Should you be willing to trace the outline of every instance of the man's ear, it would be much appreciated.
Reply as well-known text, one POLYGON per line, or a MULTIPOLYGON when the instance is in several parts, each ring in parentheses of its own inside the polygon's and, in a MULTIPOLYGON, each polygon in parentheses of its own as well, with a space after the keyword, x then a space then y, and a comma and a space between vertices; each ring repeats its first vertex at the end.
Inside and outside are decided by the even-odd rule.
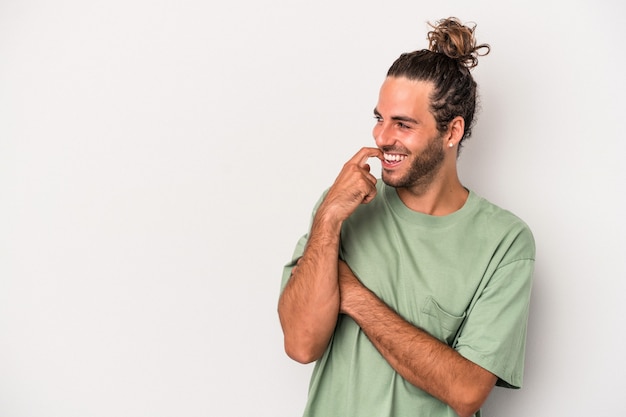
POLYGON ((462 138, 464 134, 465 122, 463 117, 457 116, 449 123, 450 140, 454 141, 455 144, 458 144, 462 138))
POLYGON ((456 147, 463 137, 464 134, 465 122, 462 116, 457 116, 448 124, 448 128, 447 133, 444 137, 444 146, 450 148, 456 147))

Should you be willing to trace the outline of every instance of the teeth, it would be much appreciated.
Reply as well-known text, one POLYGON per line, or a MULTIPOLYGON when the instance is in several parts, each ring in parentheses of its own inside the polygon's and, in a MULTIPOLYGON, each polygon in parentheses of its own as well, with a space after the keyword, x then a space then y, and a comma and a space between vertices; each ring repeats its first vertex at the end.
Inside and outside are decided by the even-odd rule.
POLYGON ((385 153, 384 155, 384 159, 389 162, 399 162, 405 159, 406 157, 406 155, 393 154, 389 154, 385 153))

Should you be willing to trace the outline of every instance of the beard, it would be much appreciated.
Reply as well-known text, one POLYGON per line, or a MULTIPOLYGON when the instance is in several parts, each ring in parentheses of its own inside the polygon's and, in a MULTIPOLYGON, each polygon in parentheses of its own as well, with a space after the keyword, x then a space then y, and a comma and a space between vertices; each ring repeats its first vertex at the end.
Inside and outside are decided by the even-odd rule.
MULTIPOLYGON (((397 188, 402 188, 423 187, 429 185, 441 167, 444 159, 445 154, 441 142, 442 135, 438 135, 430 140, 426 149, 415 157, 410 163, 408 170, 405 174, 398 178, 391 178, 385 169, 382 170, 382 180, 388 185, 397 188)), ((400 150, 390 147, 382 147, 383 152, 397 152, 400 150)))

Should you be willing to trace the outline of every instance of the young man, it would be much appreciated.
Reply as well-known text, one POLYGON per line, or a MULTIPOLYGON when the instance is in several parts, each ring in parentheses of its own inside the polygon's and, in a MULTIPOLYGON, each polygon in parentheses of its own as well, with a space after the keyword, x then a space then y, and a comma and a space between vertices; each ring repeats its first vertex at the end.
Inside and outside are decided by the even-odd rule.
POLYGON ((317 361, 312 377, 305 416, 341 417, 394 416, 476 416, 494 385, 520 388, 522 381, 527 318, 535 251, 532 234, 524 222, 509 212, 490 203, 462 185, 457 174, 457 157, 461 142, 470 136, 476 103, 476 85, 469 70, 477 64, 478 51, 488 45, 476 46, 472 29, 452 18, 443 20, 429 33, 430 49, 401 55, 387 72, 374 113, 376 121, 373 131, 376 147, 364 147, 348 161, 316 207, 310 231, 298 243, 291 262, 285 266, 278 309, 288 356, 301 363, 317 361), (372 156, 381 160, 382 177, 379 181, 371 174, 367 162, 372 156))

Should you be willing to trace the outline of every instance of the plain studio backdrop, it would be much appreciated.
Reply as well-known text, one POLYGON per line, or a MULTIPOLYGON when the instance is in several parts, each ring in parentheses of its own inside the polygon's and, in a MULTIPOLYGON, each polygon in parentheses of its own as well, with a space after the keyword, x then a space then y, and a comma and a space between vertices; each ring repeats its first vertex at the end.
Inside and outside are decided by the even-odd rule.
POLYGON ((622 413, 626 365, 623 306, 626 288, 624 95, 626 91, 623 46, 626 35, 626 8, 621 1, 518 1, 380 2, 294 1, 106 0, 0 1, 0 417, 297 416, 303 411, 311 365, 299 365, 285 357, 276 309, 282 267, 308 225, 311 208, 345 163, 361 146, 372 146, 373 108, 387 68, 400 53, 426 47, 427 22, 450 16, 477 23, 477 40, 491 44, 491 55, 481 58, 474 73, 480 87, 481 107, 475 131, 460 158, 463 184, 526 220, 537 240, 537 261, 530 316, 524 387, 516 392, 496 387, 484 408, 485 416, 613 416, 622 413))

